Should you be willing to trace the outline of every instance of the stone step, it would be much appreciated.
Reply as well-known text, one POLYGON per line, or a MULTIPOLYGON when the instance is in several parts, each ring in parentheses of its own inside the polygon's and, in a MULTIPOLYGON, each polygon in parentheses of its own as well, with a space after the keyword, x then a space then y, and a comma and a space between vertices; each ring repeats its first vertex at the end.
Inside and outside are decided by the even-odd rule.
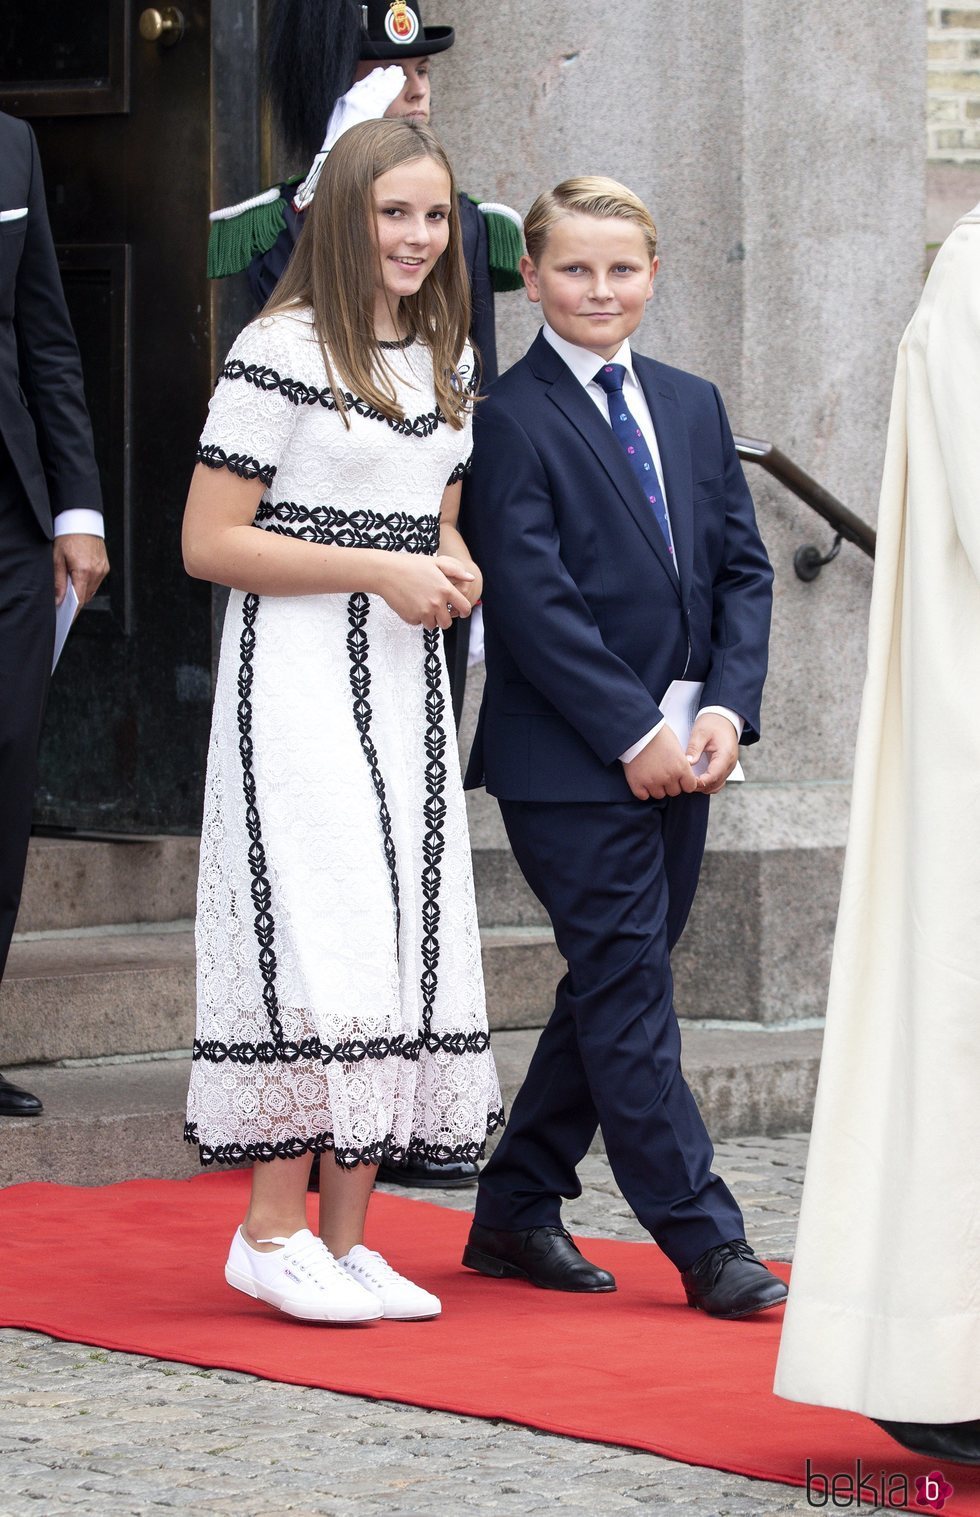
POLYGON ((101 1185, 133 1178, 181 1178, 194 1174, 199 1166, 194 1150, 182 1141, 183 1115, 188 1079, 189 1055, 179 1057, 59 1069, 41 1066, 6 1071, 9 1077, 41 1098, 45 1109, 40 1119, 0 1118, 0 1185, 38 1180, 69 1184, 101 1185))
MULTIPOLYGON (((801 845, 789 822, 801 803, 794 792, 749 784, 715 802, 701 880, 688 927, 673 957, 676 1003, 683 1017, 756 1025, 811 1024, 824 1013, 843 849, 828 846, 841 829, 840 798, 831 786, 831 820, 823 816, 824 791, 817 788, 817 818, 801 845), (765 845, 745 844, 752 839, 767 838, 765 845)), ((118 922, 139 923, 148 933, 193 915, 198 846, 194 838, 166 838, 124 843, 33 840, 18 935, 96 927, 118 922)), ((480 921, 483 929, 548 929, 545 914, 524 883, 511 854, 496 803, 481 790, 468 795, 467 805, 480 921)), ((507 1014, 506 1026, 528 1025, 526 1017, 507 1014)), ((519 984, 504 990, 520 1003, 519 984)))
MULTIPOLYGON (((18 936, 126 923, 157 924, 189 919, 194 916, 199 844, 197 837, 163 837, 131 841, 93 842, 39 837, 32 839, 17 926, 18 936)), ((484 827, 485 843, 474 841, 473 864, 480 925, 489 927, 547 925, 547 916, 525 884, 500 826, 484 827)), ((493 806, 483 795, 478 816, 493 806)))
POLYGON ((194 916, 199 843, 197 837, 160 837, 131 841, 100 842, 38 837, 31 840, 16 933, 57 932, 122 923, 166 923, 194 916))
MULTIPOLYGON (((812 1116, 823 1029, 761 1029, 702 1027, 682 1022, 683 1072, 714 1139, 753 1135, 767 1135, 808 1129, 812 1116)), ((539 1034, 533 1031, 518 1030, 495 1035, 492 1043, 507 1110, 523 1080, 539 1034)), ((603 1147, 600 1133, 593 1147, 603 1147)))
MULTIPOLYGON (((162 1052, 192 1043, 195 1011, 194 942, 189 923, 178 923, 170 930, 105 930, 14 941, 0 992, 0 1069, 19 1064, 162 1052)), ((481 935, 490 1024, 494 1029, 540 1027, 551 1013, 554 985, 564 969, 549 929, 530 927, 484 929, 481 935)))
POLYGON ((546 911, 528 887, 506 842, 502 847, 472 845, 472 857, 478 917, 482 927, 542 927, 550 929, 550 922, 546 911))
MULTIPOLYGON (((71 1068, 25 1067, 7 1073, 43 1099, 46 1113, 39 1119, 0 1118, 0 1185, 40 1180, 74 1184, 104 1184, 142 1176, 180 1178, 197 1171, 196 1153, 181 1141, 188 1072, 187 1055, 156 1059, 97 1064, 71 1068)), ((804 1130, 811 1120, 821 1036, 818 1031, 684 1028, 684 1070, 714 1139, 804 1130)), ((495 1034, 494 1049, 507 1107, 524 1076, 538 1034, 517 1030, 495 1034)))

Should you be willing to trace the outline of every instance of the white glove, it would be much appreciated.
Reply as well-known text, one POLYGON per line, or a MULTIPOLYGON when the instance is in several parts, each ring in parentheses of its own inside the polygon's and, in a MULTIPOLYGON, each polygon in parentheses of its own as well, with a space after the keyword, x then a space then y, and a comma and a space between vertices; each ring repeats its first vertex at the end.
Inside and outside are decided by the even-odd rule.
POLYGON ((321 151, 328 152, 342 135, 353 126, 365 121, 380 119, 405 87, 406 75, 400 66, 392 64, 386 67, 378 67, 352 87, 336 104, 330 118, 321 151))
POLYGON ((330 117, 323 143, 306 177, 294 194, 293 203, 297 211, 304 211, 312 200, 318 179, 327 155, 338 139, 352 127, 366 121, 380 119, 405 87, 406 75, 399 65, 391 65, 383 68, 379 66, 363 79, 355 83, 347 93, 336 103, 330 117))

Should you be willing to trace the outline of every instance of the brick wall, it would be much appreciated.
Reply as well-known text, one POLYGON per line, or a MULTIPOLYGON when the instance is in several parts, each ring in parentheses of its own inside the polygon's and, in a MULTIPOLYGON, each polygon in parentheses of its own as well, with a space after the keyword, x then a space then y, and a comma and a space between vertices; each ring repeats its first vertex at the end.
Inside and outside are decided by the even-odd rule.
POLYGON ((980 166, 980 3, 953 8, 929 3, 927 7, 928 41, 928 157, 930 161, 980 166))

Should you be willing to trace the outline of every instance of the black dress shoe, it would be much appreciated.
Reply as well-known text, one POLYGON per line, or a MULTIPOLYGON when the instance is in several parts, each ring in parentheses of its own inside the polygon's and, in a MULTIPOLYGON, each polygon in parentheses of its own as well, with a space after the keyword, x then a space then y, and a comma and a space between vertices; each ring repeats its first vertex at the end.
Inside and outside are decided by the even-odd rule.
POLYGON ((439 1189, 446 1188, 461 1188, 475 1184, 479 1176, 478 1166, 471 1162, 440 1164, 423 1160, 418 1160, 402 1166, 382 1164, 378 1172, 377 1180, 396 1186, 439 1189))
MULTIPOLYGON (((471 1163, 461 1163, 442 1165, 418 1161, 405 1166, 380 1165, 377 1176, 378 1180, 395 1185, 423 1188, 462 1188, 476 1183, 479 1175, 478 1165, 471 1163)), ((308 1191, 319 1191, 320 1156, 315 1154, 311 1168, 308 1183, 308 1191)))
POLYGON ((878 1426, 903 1447, 926 1458, 970 1465, 980 1465, 980 1419, 953 1423, 935 1423, 901 1422, 872 1419, 878 1426))
POLYGON ((43 1108, 40 1099, 23 1089, 11 1084, 0 1074, 0 1116, 19 1116, 34 1117, 42 1114, 43 1108))
POLYGON ((462 1259, 465 1266, 490 1277, 523 1279, 543 1289, 583 1293, 611 1292, 616 1290, 616 1282, 611 1274, 595 1266, 583 1257, 567 1231, 558 1226, 544 1226, 518 1231, 505 1231, 490 1229, 473 1223, 462 1259))
POLYGON ((784 1302, 788 1294, 787 1285, 768 1270, 743 1238, 710 1248, 681 1276, 689 1305, 723 1319, 735 1319, 777 1306, 784 1302))

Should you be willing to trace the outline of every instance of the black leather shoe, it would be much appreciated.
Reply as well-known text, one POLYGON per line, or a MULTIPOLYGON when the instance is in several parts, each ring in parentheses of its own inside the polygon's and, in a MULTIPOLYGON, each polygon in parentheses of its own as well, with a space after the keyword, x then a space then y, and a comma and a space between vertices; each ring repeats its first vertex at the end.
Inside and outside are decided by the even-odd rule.
POLYGON ((398 1186, 420 1188, 461 1188, 475 1184, 479 1176, 478 1165, 470 1162, 461 1162, 443 1165, 420 1160, 401 1166, 380 1165, 377 1177, 379 1181, 398 1186))
POLYGON ((768 1270, 744 1239, 736 1239, 708 1250, 681 1276, 689 1305, 723 1319, 735 1319, 780 1305, 785 1301, 789 1291, 786 1284, 768 1270))
POLYGON ((11 1084, 0 1074, 0 1116, 17 1116, 36 1117, 42 1113, 43 1107, 40 1099, 23 1089, 11 1084))
POLYGON ((980 1465, 980 1419, 962 1422, 937 1424, 910 1422, 901 1422, 872 1419, 881 1429, 902 1446, 926 1458, 970 1465, 980 1465))
MULTIPOLYGON (((471 1163, 439 1165, 419 1161, 403 1167, 380 1165, 377 1179, 390 1184, 423 1188, 462 1188, 476 1183, 479 1175, 478 1165, 471 1163)), ((308 1183, 308 1191, 319 1191, 320 1155, 314 1155, 308 1183)))
POLYGON ((616 1290, 616 1282, 611 1274, 595 1266, 583 1257, 568 1233, 562 1227, 544 1226, 518 1231, 493 1230, 473 1223, 462 1259, 465 1266, 490 1277, 523 1279, 543 1289, 585 1293, 611 1292, 616 1290))

